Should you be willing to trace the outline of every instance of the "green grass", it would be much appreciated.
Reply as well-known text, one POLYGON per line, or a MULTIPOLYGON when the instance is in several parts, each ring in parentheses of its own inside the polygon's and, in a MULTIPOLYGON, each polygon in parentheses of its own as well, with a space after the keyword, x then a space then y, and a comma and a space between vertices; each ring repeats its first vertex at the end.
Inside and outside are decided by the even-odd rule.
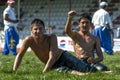
POLYGON ((14 62, 15 56, 12 56, 12 54, 10 54, 7 56, 2 56, 2 54, 0 54, 0 60, 2 63, 0 66, 0 80, 120 80, 120 54, 119 52, 113 53, 115 54, 111 56, 104 53, 104 61, 102 63, 108 66, 113 72, 112 74, 108 74, 100 72, 93 73, 86 75, 82 76, 74 75, 67 73, 62 73, 54 71, 51 71, 47 73, 42 73, 43 67, 44 69, 44 64, 40 62, 36 56, 31 52, 27 52, 24 56, 21 64, 16 72, 12 71, 13 64, 14 62))

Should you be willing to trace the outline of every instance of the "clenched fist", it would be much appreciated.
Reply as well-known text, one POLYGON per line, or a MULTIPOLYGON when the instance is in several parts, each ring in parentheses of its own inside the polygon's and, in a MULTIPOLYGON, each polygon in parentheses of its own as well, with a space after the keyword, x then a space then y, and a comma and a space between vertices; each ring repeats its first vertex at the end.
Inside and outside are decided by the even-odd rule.
POLYGON ((74 11, 72 10, 68 12, 68 15, 72 17, 76 15, 77 13, 74 11))

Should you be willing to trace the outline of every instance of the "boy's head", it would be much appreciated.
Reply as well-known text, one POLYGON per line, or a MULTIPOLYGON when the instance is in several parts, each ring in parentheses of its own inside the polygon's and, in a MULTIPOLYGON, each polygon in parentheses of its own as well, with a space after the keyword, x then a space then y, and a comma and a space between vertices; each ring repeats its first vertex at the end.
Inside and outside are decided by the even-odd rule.
POLYGON ((91 18, 90 14, 86 13, 82 13, 84 14, 81 14, 79 21, 80 30, 83 32, 89 32, 91 22, 91 18))
POLYGON ((90 14, 86 13, 84 13, 80 15, 80 19, 78 20, 80 23, 81 19, 85 18, 89 20, 91 23, 92 18, 91 18, 90 14))
POLYGON ((40 19, 34 19, 31 23, 31 29, 32 29, 34 25, 40 24, 43 25, 44 29, 45 27, 44 22, 40 19))
POLYGON ((32 35, 37 36, 35 37, 39 37, 43 35, 45 31, 45 26, 43 21, 39 19, 34 19, 31 23, 31 31, 32 35))

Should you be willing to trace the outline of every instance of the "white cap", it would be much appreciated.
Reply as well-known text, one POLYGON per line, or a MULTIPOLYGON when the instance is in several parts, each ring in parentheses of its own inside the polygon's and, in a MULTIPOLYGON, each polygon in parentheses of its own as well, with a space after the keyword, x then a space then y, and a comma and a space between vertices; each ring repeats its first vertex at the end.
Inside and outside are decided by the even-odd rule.
POLYGON ((108 3, 106 2, 102 2, 101 1, 100 6, 108 6, 108 3))

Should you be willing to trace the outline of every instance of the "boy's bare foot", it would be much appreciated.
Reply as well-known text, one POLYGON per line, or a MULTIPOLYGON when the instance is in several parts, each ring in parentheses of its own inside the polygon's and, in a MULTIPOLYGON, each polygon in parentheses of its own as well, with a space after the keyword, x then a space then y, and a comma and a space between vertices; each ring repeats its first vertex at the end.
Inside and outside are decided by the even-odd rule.
POLYGON ((113 71, 103 71, 103 73, 112 74, 113 71))
POLYGON ((86 75, 90 73, 86 73, 73 70, 71 73, 71 74, 82 75, 86 75))

